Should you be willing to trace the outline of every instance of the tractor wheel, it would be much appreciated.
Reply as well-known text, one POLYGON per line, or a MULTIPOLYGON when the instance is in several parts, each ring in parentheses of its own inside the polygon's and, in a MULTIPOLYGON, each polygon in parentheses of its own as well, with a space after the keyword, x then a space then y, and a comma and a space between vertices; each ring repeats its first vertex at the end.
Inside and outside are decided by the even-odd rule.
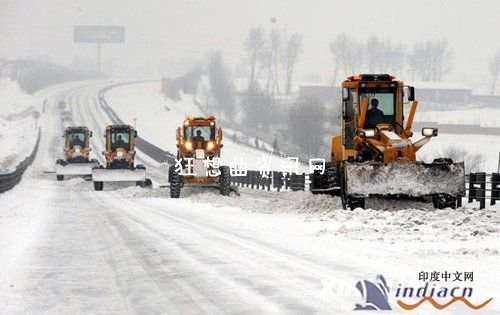
POLYGON ((168 170, 168 181, 170 184, 172 176, 172 175, 175 171, 175 167, 174 166, 170 166, 168 170))
MULTIPOLYGON (((320 170, 315 170, 311 178, 311 189, 321 189, 340 188, 340 173, 338 167, 334 164, 330 162, 326 162, 325 167, 324 174, 320 174, 320 170)), ((325 194, 338 195, 340 190, 334 189, 335 190, 321 191, 312 191, 313 194, 325 194)))
POLYGON ((169 177, 170 187, 170 197, 173 198, 178 198, 180 197, 181 187, 181 183, 182 179, 179 173, 175 172, 175 170, 171 172, 170 173, 170 168, 174 168, 173 167, 172 165, 169 169, 169 174, 171 174, 170 179, 169 177))
POLYGON ((94 187, 95 191, 102 191, 104 186, 104 182, 99 181, 95 181, 97 182, 94 182, 94 187))
POLYGON ((220 194, 224 196, 229 196, 230 194, 231 189, 230 184, 231 186, 231 181, 230 168, 227 166, 221 166, 220 169, 220 175, 219 179, 220 187, 220 194))
POLYGON ((341 196, 343 208, 346 210, 348 209, 353 210, 357 208, 365 208, 365 198, 360 198, 354 197, 347 195, 346 188, 346 180, 344 175, 342 175, 341 178, 341 196))
POLYGON ((56 178, 57 176, 57 181, 63 181, 64 179, 64 175, 57 175, 56 178))
POLYGON ((444 209, 450 207, 448 208, 456 209, 457 207, 457 198, 449 195, 441 194, 440 195, 432 197, 432 200, 434 208, 439 209, 444 209))
POLYGON ((152 183, 151 179, 148 178, 144 181, 140 181, 136 182, 136 186, 138 186, 142 188, 150 188, 152 187, 152 183))

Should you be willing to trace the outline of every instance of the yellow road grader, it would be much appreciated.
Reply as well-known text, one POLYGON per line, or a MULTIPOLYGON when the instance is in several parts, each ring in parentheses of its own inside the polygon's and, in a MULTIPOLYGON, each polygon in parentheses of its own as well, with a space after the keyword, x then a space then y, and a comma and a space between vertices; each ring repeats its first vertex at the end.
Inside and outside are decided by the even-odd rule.
POLYGON ((328 193, 341 196, 344 208, 365 208, 365 198, 373 197, 382 198, 432 200, 435 208, 456 207, 460 197, 465 196, 465 176, 463 163, 454 163, 450 158, 439 158, 430 163, 417 161, 416 152, 433 137, 437 136, 438 132, 437 128, 423 128, 421 132, 423 137, 415 142, 411 139, 413 135, 412 126, 418 103, 415 99, 414 88, 396 80, 394 76, 386 74, 363 74, 349 77, 342 84, 342 116, 340 133, 332 138, 331 155, 331 162, 326 163, 323 170, 316 169, 311 179, 311 192, 316 193, 328 193), (412 103, 406 118, 404 104, 412 103))
POLYGON ((137 136, 137 131, 130 125, 107 125, 104 135, 105 139, 106 150, 101 153, 105 156, 105 165, 100 165, 92 169, 92 179, 94 183, 94 188, 97 192, 103 190, 104 182, 132 182, 141 187, 148 187, 152 186, 151 180, 146 177, 146 169, 142 164, 135 165, 135 159, 136 153, 135 148, 135 144, 137 136))
POLYGON ((179 198, 182 187, 187 186, 218 187, 221 195, 229 196, 231 189, 231 176, 229 166, 220 166, 221 148, 223 147, 222 140, 223 135, 221 128, 217 128, 214 116, 198 117, 190 116, 185 119, 182 127, 177 128, 177 160, 176 165, 170 166, 169 171, 170 194, 172 198, 179 198))
POLYGON ((86 126, 70 126, 65 128, 63 137, 65 138, 64 147, 64 159, 57 159, 55 167, 57 181, 61 181, 64 180, 65 176, 78 176, 90 179, 92 172, 92 168, 98 164, 97 160, 93 159, 90 159, 90 138, 92 137, 92 133, 86 126))

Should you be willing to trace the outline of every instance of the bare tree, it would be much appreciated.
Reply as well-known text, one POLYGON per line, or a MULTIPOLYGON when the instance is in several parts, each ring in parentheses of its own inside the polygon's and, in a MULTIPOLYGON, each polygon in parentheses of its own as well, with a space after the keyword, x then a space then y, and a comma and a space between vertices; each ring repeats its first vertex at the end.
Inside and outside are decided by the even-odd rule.
POLYGON ((296 33, 291 36, 287 40, 285 44, 283 55, 283 61, 286 79, 286 84, 285 91, 286 95, 290 95, 291 91, 291 85, 294 71, 296 63, 297 63, 298 57, 302 50, 302 35, 296 33))
POLYGON ((450 45, 447 39, 442 39, 434 42, 432 46, 433 48, 433 54, 435 66, 434 81, 438 82, 442 81, 443 77, 451 72, 453 66, 454 60, 454 54, 450 45))
POLYGON ((229 71, 223 63, 222 53, 220 51, 216 51, 209 56, 208 69, 208 75, 212 93, 216 103, 215 105, 219 116, 222 117, 223 112, 226 119, 230 120, 233 116, 234 110, 233 87, 231 81, 229 71))
POLYGON ((420 42, 414 45, 413 50, 409 59, 409 63, 413 71, 420 76, 422 81, 442 81, 445 75, 449 74, 452 70, 454 59, 454 55, 451 47, 446 39, 442 39, 440 40, 429 40, 424 42, 420 42))
POLYGON ((489 71, 492 77, 491 94, 492 95, 496 94, 495 93, 496 85, 498 78, 500 74, 500 50, 498 50, 490 61, 489 64, 489 71))
POLYGON ((250 75, 248 85, 248 90, 252 90, 254 86, 257 75, 257 71, 258 69, 257 64, 263 53, 265 44, 265 39, 264 37, 265 33, 263 28, 259 27, 250 29, 248 36, 244 43, 244 48, 246 49, 247 55, 248 60, 250 68, 250 75))
POLYGON ((346 33, 342 33, 337 36, 335 40, 330 42, 330 50, 333 56, 335 63, 333 78, 333 82, 336 82, 339 71, 343 69, 346 58, 347 59, 349 39, 348 35, 346 33))
POLYGON ((315 99, 309 99, 305 100, 301 100, 289 109, 289 134, 291 142, 295 144, 300 148, 302 152, 306 152, 306 156, 313 157, 318 156, 321 150, 324 146, 324 137, 327 133, 326 126, 325 109, 322 103, 315 99))
POLYGON ((478 153, 473 153, 466 151, 466 150, 455 145, 449 145, 443 149, 440 153, 442 157, 451 158, 455 162, 464 162, 465 166, 465 172, 467 173, 476 172, 482 170, 485 162, 486 162, 486 158, 484 154, 478 153))
POLYGON ((282 41, 280 33, 276 30, 272 30, 269 37, 269 47, 271 51, 271 67, 270 72, 272 76, 272 84, 273 82, 272 90, 278 94, 280 94, 279 77, 279 62, 281 50, 282 41))

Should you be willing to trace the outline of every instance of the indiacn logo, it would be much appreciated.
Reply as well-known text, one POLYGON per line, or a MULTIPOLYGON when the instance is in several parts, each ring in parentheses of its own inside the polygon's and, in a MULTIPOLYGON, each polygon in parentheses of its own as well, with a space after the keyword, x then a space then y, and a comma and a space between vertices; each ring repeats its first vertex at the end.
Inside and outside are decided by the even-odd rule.
MULTIPOLYGON (((456 287, 449 289, 445 287, 438 289, 434 286, 429 289, 429 283, 426 283, 425 286, 419 288, 407 287, 398 287, 395 293, 395 298, 397 298, 397 304, 402 308, 406 310, 412 310, 418 307, 427 301, 436 309, 443 309, 459 301, 463 303, 471 309, 476 310, 480 309, 486 306, 493 298, 491 298, 477 305, 472 304, 468 299, 472 296, 473 288, 469 287, 464 288, 456 287), (416 298, 421 299, 414 303, 403 302, 400 298, 416 298), (451 298, 448 302, 441 304, 434 299, 434 296, 441 298, 451 298)), ((385 279, 382 275, 377 275, 375 282, 367 280, 357 281, 356 286, 365 302, 361 304, 356 304, 354 310, 392 310, 389 301, 389 288, 385 279)))

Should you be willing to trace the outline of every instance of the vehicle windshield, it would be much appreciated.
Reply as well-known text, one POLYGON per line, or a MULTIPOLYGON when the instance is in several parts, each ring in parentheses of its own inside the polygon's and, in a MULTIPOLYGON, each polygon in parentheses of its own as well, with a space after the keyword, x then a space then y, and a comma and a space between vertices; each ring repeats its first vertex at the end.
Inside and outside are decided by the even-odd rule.
POLYGON ((71 132, 70 133, 70 139, 71 139, 70 143, 70 147, 72 148, 76 145, 83 147, 85 146, 85 131, 73 131, 71 132))
POLYGON ((377 92, 372 92, 368 89, 360 92, 360 103, 361 105, 364 98, 368 98, 368 110, 367 110, 364 128, 375 128, 377 124, 384 123, 393 123, 395 119, 395 93, 389 89, 384 91, 379 88, 375 90, 377 92))
POLYGON ((111 139, 111 146, 113 151, 117 148, 123 148, 128 150, 130 145, 130 130, 126 129, 115 129, 110 131, 111 139))
POLYGON ((204 142, 209 140, 213 138, 213 128, 210 126, 188 126, 190 127, 186 127, 184 133, 184 137, 187 139, 194 140, 192 141, 197 142, 201 141, 204 142))

